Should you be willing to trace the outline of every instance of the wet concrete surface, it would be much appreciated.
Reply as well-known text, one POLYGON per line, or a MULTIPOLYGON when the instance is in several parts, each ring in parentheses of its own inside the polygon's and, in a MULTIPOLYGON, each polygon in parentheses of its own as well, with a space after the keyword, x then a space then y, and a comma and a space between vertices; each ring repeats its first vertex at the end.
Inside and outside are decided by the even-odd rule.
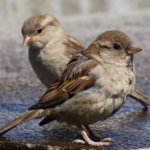
MULTIPOLYGON (((71 144, 71 143, 79 133, 75 127, 65 125, 64 123, 53 122, 42 127, 37 126, 40 120, 36 120, 19 126, 15 128, 0 138, 0 150, 15 150, 19 149, 26 150, 31 149, 42 150, 49 149, 47 150, 56 149, 100 149, 123 150, 150 149, 150 111, 146 112, 142 111, 142 106, 132 99, 128 98, 126 102, 119 112, 118 112, 113 116, 102 122, 94 123, 91 127, 96 135, 102 137, 111 137, 116 141, 112 146, 103 148, 92 147, 87 145, 71 144)), ((22 23, 18 18, 15 23, 5 22, 0 20, 2 22, 0 30, 1 35, 0 42, 0 127, 4 126, 4 125, 22 114, 33 104, 37 101, 40 96, 46 89, 38 80, 32 70, 28 61, 27 52, 27 48, 23 48, 21 45, 22 41, 20 30, 22 23)), ((137 72, 137 81, 136 88, 147 95, 150 100, 150 48, 150 10, 145 11, 135 12, 120 15, 120 16, 104 14, 97 14, 84 17, 81 16, 58 18, 62 23, 65 29, 72 35, 79 39, 84 45, 88 46, 98 35, 100 33, 106 30, 118 29, 127 33, 132 38, 134 42, 141 46, 144 50, 135 56, 135 64, 137 72)))

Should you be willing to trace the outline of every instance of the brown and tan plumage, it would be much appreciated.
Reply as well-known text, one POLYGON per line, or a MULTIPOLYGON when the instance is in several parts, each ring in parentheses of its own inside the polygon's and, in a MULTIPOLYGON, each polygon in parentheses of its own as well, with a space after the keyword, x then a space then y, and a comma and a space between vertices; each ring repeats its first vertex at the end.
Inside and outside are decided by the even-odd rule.
MULTIPOLYGON (((53 84, 51 86, 47 91, 40 99, 38 104, 39 106, 36 105, 36 110, 39 107, 45 108, 54 107, 60 103, 60 104, 73 96, 77 93, 88 88, 92 87, 95 81, 92 77, 89 76, 89 74, 90 70, 94 68, 97 64, 98 63, 94 60, 86 58, 88 57, 83 58, 82 53, 80 53, 75 56, 72 59, 68 65, 66 69, 65 69, 61 79, 58 82, 54 83, 54 85, 58 84, 57 85, 55 88, 51 88, 53 87, 53 84), (79 59, 80 55, 81 56, 82 59, 79 59)), ((34 109, 34 106, 33 107, 34 109)))
POLYGON ((28 112, 26 114, 15 120, 0 130, 0 135, 5 133, 14 127, 21 123, 29 121, 35 118, 45 117, 39 125, 43 125, 51 121, 56 120, 76 125, 80 130, 84 140, 77 140, 74 142, 81 143, 85 143, 96 146, 109 145, 112 139, 107 138, 103 141, 95 142, 91 140, 85 132, 84 126, 91 136, 95 136, 88 126, 88 125, 96 122, 100 120, 104 120, 112 115, 121 108, 125 101, 126 97, 134 91, 135 81, 135 75, 133 67, 133 54, 138 52, 142 50, 142 49, 134 45, 128 36, 122 32, 118 31, 107 31, 100 35, 85 51, 78 54, 74 56, 68 64, 61 77, 58 81, 51 85, 49 89, 46 92, 40 99, 38 103, 30 107, 28 112))
MULTIPOLYGON (((34 16, 30 18, 25 21, 22 28, 22 32, 24 39, 24 45, 28 45, 29 47, 29 59, 32 67, 36 74, 40 80, 46 87, 50 87, 52 83, 60 78, 61 75, 70 59, 78 52, 84 51, 85 47, 76 39, 68 34, 62 27, 58 20, 52 16, 50 15, 37 15, 39 16, 34 16)), ((134 99, 140 102, 144 105, 145 109, 147 109, 147 105, 150 105, 146 96, 136 90, 128 96, 130 96, 134 99)), ((105 39, 104 37, 104 42, 101 44, 105 43, 105 39)))

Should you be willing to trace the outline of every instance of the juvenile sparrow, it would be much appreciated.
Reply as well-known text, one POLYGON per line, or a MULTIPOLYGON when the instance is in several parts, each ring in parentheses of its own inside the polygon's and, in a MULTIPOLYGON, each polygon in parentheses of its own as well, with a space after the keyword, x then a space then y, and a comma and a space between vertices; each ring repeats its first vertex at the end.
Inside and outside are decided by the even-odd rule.
POLYGON ((133 62, 133 54, 134 54, 142 50, 141 48, 133 44, 129 37, 124 33, 116 30, 112 31, 107 31, 103 33, 84 51, 76 54, 69 62, 60 79, 56 82, 52 84, 46 92, 40 99, 38 103, 30 107, 28 112, 26 114, 15 120, 0 130, 0 136, 19 124, 26 122, 33 119, 41 117, 46 117, 40 122, 40 126, 55 120, 68 123, 76 125, 79 129, 83 137, 84 141, 80 140, 77 140, 74 142, 85 143, 96 146, 109 145, 111 140, 110 138, 106 138, 105 140, 97 142, 91 140, 85 132, 84 127, 86 128, 88 132, 94 135, 88 126, 89 125, 101 120, 104 120, 112 115, 121 108, 125 101, 127 96, 134 91, 135 81, 135 76, 133 62))
MULTIPOLYGON (((28 45, 29 47, 29 59, 32 67, 34 71, 42 83, 47 87, 48 87, 61 76, 67 64, 74 54, 78 52, 83 51, 85 48, 79 41, 68 34, 63 28, 57 19, 50 15, 37 15, 39 16, 34 16, 30 18, 25 21, 22 28, 22 32, 24 39, 23 46, 28 45)), ((131 94, 130 96, 144 105, 145 109, 147 109, 147 105, 150 105, 150 104, 147 99, 147 97, 143 95, 143 94, 136 90, 134 90, 131 94)))

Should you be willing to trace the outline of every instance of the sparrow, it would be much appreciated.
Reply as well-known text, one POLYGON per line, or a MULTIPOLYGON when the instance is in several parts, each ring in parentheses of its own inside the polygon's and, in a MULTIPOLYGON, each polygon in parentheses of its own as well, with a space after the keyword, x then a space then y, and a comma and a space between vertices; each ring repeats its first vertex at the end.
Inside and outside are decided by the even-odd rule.
MULTIPOLYGON (((56 18, 50 15, 37 15, 39 16, 34 16, 28 19, 24 22, 22 27, 23 43, 24 46, 29 46, 29 60, 32 67, 35 73, 40 80, 46 87, 50 87, 52 83, 59 79, 61 76, 67 64, 74 54, 85 50, 85 47, 76 39, 67 33, 56 18)), ((144 107, 145 110, 148 110, 147 105, 150 105, 146 96, 136 90, 134 90, 129 96, 138 101, 141 102, 144 107)))
POLYGON ((36 104, 30 107, 27 113, 13 121, 1 129, 0 130, 0 135, 5 133, 19 124, 35 119, 43 117, 45 118, 40 122, 41 126, 55 120, 66 123, 76 125, 80 131, 82 136, 83 136, 83 140, 76 139, 75 142, 78 143, 87 144, 95 146, 99 146, 110 145, 112 140, 111 138, 106 138, 100 141, 95 141, 90 138, 86 132, 85 129, 94 136, 94 132, 87 126, 96 122, 104 120, 111 116, 115 113, 122 107, 125 102, 127 96, 131 94, 134 90, 136 80, 133 62, 133 54, 134 54, 142 50, 141 48, 133 44, 130 38, 124 33, 116 30, 107 31, 99 35, 97 39, 85 50, 81 52, 74 55, 67 65, 59 80, 51 84, 47 91, 42 96, 36 104))

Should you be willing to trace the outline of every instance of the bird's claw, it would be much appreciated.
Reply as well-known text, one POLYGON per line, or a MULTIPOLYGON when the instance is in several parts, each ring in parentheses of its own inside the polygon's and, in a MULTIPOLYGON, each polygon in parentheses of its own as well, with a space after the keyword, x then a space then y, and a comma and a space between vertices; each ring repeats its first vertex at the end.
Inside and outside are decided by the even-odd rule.
POLYGON ((100 139, 102 140, 100 141, 95 142, 89 139, 86 143, 84 140, 78 139, 74 140, 73 143, 84 144, 88 144, 94 146, 108 146, 112 144, 112 142, 113 142, 115 141, 111 138, 102 138, 104 139, 100 139))

